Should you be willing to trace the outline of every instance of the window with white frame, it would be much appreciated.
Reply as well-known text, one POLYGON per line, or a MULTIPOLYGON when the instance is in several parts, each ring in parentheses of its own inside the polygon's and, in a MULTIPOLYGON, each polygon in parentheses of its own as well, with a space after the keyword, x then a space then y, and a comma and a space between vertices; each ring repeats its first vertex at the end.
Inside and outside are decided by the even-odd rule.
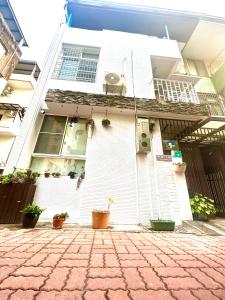
POLYGON ((84 164, 85 162, 84 157, 86 150, 87 140, 86 119, 81 119, 76 123, 71 123, 71 122, 69 117, 61 116, 47 115, 44 119, 37 141, 30 166, 32 170, 42 173, 47 169, 53 172, 59 172, 64 175, 66 175, 71 171, 76 171, 79 175, 84 169, 84 164))
POLYGON ((69 118, 64 116, 60 116, 46 115, 42 125, 36 145, 34 153, 44 154, 72 156, 70 155, 85 155, 86 150, 87 138, 87 132, 86 128, 85 119, 80 119, 78 123, 71 123, 69 118))
POLYGON ((68 80, 93 83, 95 82, 100 49, 92 47, 85 47, 68 44, 63 44, 62 49, 58 57, 54 71, 52 77, 54 79, 64 80, 68 80))

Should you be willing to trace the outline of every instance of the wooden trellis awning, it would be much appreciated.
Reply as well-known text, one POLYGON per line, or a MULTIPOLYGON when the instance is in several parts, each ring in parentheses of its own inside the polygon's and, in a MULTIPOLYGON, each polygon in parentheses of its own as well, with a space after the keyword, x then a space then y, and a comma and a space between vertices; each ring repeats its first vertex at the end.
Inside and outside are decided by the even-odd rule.
POLYGON ((163 139, 175 139, 179 141, 184 143, 205 144, 221 144, 225 145, 225 117, 210 117, 202 121, 192 121, 180 120, 160 119, 160 125, 163 139))
POLYGON ((1 103, 0 101, 0 110, 3 110, 14 111, 18 112, 20 119, 22 120, 23 117, 25 112, 25 108, 19 105, 20 104, 8 103, 1 103))

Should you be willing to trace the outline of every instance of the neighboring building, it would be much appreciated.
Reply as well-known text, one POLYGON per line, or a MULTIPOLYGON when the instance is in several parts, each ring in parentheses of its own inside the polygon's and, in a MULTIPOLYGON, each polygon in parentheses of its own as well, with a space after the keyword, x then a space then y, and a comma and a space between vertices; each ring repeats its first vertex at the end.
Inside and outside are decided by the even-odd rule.
POLYGON ((83 223, 89 223, 92 209, 105 209, 107 197, 114 197, 117 203, 112 209, 111 222, 129 224, 148 223, 150 218, 175 219, 178 225, 183 220, 192 218, 188 196, 198 192, 213 198, 220 213, 225 213, 225 64, 225 20, 203 15, 138 6, 89 1, 70 0, 67 5, 69 27, 62 24, 58 33, 52 43, 30 111, 25 117, 23 130, 15 141, 6 170, 10 171, 13 167, 22 168, 30 167, 43 174, 46 169, 66 175, 71 171, 76 171, 79 175, 85 169, 85 178, 76 190, 77 180, 72 180, 65 176, 58 179, 40 177, 35 198, 40 205, 47 208, 41 219, 52 219, 53 214, 59 211, 67 211, 73 220, 83 223), (173 172, 171 159, 180 161, 179 157, 171 158, 171 143, 174 151, 180 149, 187 164, 186 175, 173 172), (45 115, 38 113, 44 100, 48 107, 45 115), (89 119, 94 119, 95 127, 93 135, 87 123, 89 119), (102 127, 103 118, 108 118, 111 123, 109 127, 102 127))
POLYGON ((29 103, 36 85, 36 81, 39 71, 39 69, 35 62, 22 59, 22 46, 27 46, 27 44, 9 2, 6 0, 1 0, 0 3, 0 173, 2 173, 6 164, 15 137, 19 132, 19 127, 25 113, 25 110, 29 103))

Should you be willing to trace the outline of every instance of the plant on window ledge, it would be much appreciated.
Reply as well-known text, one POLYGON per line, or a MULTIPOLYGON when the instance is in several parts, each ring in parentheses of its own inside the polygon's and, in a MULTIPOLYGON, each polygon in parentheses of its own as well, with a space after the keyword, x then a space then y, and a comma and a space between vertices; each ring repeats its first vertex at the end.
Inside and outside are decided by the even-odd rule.
POLYGON ((59 178, 61 175, 61 173, 59 172, 53 172, 52 175, 54 178, 59 178))

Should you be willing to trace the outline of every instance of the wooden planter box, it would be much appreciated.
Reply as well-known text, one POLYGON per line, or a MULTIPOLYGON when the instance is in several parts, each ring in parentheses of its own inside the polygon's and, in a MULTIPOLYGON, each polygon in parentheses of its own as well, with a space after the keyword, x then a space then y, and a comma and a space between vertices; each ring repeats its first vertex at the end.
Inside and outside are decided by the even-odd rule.
POLYGON ((158 231, 173 231, 175 227, 175 222, 170 220, 150 220, 151 228, 152 229, 158 231))
POLYGON ((5 184, 0 184, 0 223, 9 224, 16 224, 20 223, 22 218, 22 214, 20 212, 21 208, 22 209, 28 204, 32 203, 33 201, 36 188, 36 185, 32 184, 11 184, 3 185, 5 184))

